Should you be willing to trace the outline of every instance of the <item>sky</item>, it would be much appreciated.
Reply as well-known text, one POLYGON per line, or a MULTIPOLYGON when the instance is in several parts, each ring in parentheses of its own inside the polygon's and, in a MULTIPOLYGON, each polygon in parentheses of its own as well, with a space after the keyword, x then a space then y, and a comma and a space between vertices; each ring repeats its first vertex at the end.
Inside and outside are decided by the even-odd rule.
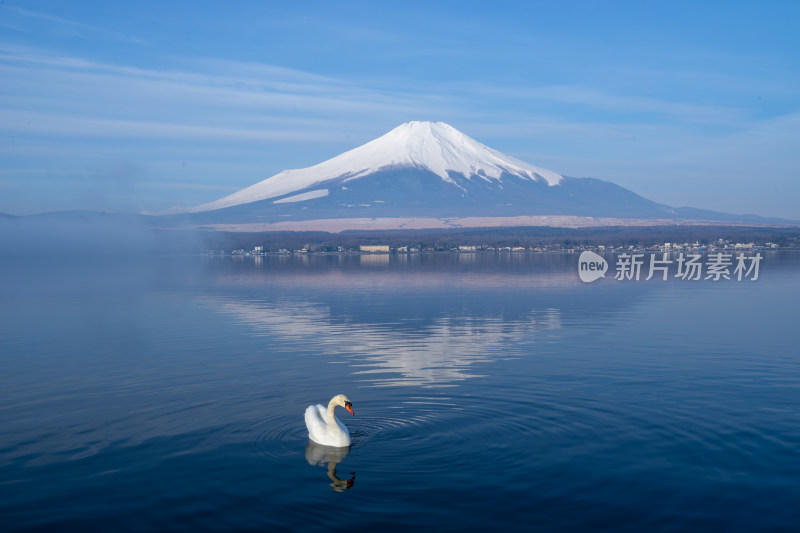
POLYGON ((444 121, 490 147, 567 176, 605 179, 663 204, 800 219, 800 2, 614 2, 610 1, 450 2, 343 2, 21 1, 0 2, 0 213, 19 214, 82 209, 112 212, 154 211, 209 202, 288 169, 309 167, 379 136, 409 120, 444 121))

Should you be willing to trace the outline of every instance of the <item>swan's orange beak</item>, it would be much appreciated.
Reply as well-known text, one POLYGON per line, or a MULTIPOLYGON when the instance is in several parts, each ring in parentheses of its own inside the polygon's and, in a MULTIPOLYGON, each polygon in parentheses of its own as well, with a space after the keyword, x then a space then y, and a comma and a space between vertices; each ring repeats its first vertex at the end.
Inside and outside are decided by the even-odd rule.
POLYGON ((354 413, 352 408, 352 404, 349 402, 348 401, 345 405, 345 407, 350 413, 350 414, 354 416, 354 413))

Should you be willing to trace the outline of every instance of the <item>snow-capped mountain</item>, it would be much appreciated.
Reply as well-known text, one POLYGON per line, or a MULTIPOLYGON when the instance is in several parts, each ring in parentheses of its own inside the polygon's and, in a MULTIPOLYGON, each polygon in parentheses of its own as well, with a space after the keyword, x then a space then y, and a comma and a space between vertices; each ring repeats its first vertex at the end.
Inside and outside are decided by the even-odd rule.
POLYGON ((185 222, 200 224, 233 223, 266 223, 348 218, 427 217, 437 218, 468 217, 569 216, 653 219, 731 219, 728 215, 686 208, 674 208, 653 202, 610 182, 588 178, 572 178, 529 164, 490 148, 442 122, 415 122, 404 123, 376 139, 317 165, 302 169, 285 171, 218 200, 194 207, 173 209, 162 214, 171 214, 185 222))
POLYGON ((275 203, 304 201, 327 196, 329 192, 326 187, 343 184, 383 171, 407 168, 429 171, 448 183, 464 190, 451 176, 452 172, 468 179, 497 180, 505 173, 524 179, 556 185, 563 179, 559 174, 529 164, 489 148, 445 123, 412 121, 399 126, 382 136, 361 146, 314 166, 302 169, 288 170, 213 202, 186 209, 185 213, 208 211, 280 197, 285 197, 275 203), (296 196, 286 197, 290 193, 317 187, 321 187, 296 196))

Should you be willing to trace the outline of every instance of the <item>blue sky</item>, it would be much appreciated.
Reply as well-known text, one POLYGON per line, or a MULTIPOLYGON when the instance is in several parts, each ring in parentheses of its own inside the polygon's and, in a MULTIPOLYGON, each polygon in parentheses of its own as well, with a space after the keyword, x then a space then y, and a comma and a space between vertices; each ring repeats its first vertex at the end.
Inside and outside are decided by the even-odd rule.
POLYGON ((20 214, 69 209, 141 211, 208 202, 286 169, 310 166, 378 136, 408 120, 443 120, 491 147, 565 175, 606 179, 662 203, 800 219, 800 42, 796 29, 800 16, 799 2, 395 2, 382 5, 372 2, 156 2, 6 1, 0 5, 0 212, 20 214))

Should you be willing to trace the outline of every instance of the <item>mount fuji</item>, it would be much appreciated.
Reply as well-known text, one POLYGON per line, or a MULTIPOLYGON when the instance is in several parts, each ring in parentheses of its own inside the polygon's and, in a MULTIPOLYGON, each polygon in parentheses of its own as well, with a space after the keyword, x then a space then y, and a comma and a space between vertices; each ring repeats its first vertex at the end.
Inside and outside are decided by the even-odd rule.
POLYGON ((379 138, 311 167, 284 171, 251 186, 212 202, 188 208, 174 208, 160 215, 175 222, 197 224, 271 224, 287 222, 341 219, 411 219, 422 217, 430 219, 536 217, 580 217, 672 220, 695 219, 727 221, 763 218, 732 215, 690 208, 675 208, 651 201, 611 182, 589 178, 573 178, 529 164, 490 148, 445 123, 414 121, 400 125, 379 138))

